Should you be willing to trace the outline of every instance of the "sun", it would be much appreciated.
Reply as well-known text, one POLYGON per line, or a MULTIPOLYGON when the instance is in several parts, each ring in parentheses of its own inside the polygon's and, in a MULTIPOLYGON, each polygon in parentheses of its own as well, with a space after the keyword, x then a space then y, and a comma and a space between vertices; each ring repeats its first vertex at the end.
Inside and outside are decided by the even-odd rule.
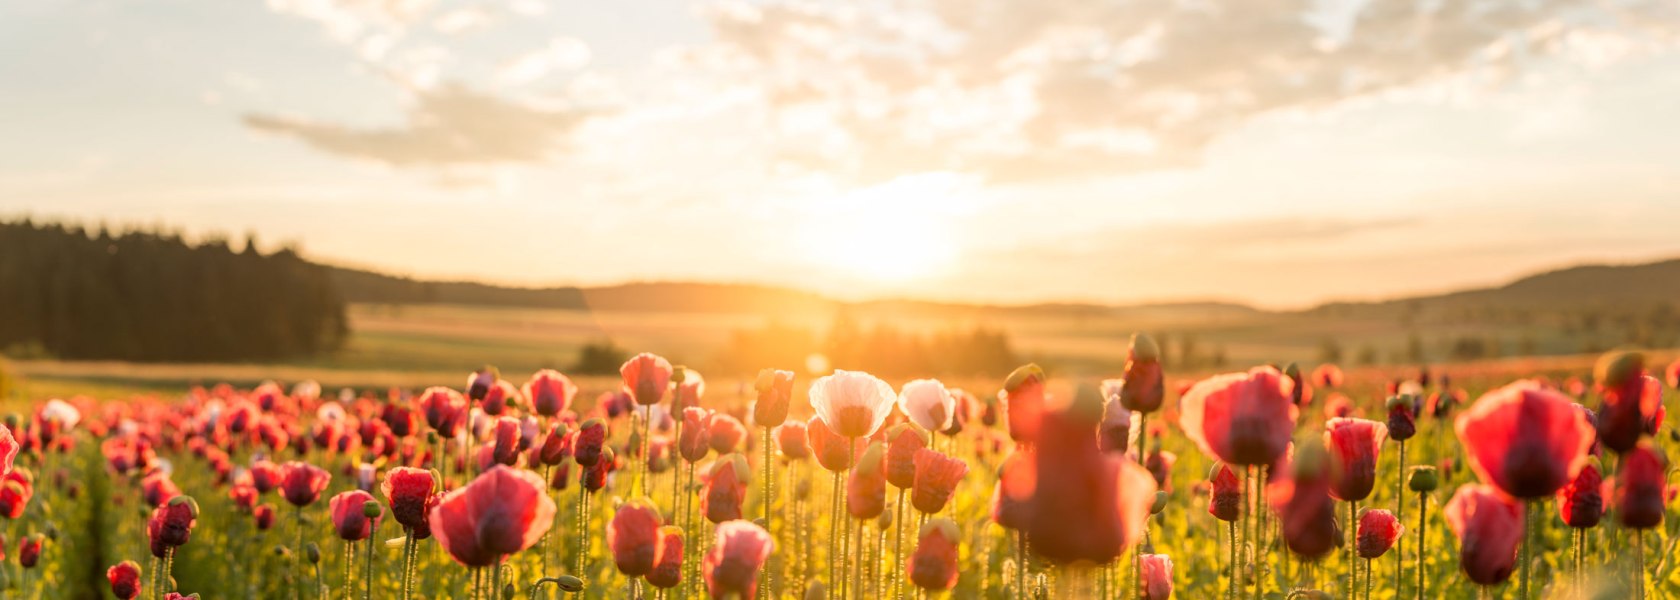
POLYGON ((802 239, 814 262, 849 275, 882 283, 901 283, 935 274, 952 263, 957 257, 951 183, 943 179, 918 176, 898 179, 888 183, 823 200, 804 228, 802 239))

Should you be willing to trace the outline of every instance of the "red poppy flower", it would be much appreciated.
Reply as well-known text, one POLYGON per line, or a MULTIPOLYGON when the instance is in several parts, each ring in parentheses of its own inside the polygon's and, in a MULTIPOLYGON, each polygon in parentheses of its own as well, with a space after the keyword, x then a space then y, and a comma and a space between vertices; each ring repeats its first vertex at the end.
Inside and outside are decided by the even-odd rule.
POLYGON ((741 518, 750 470, 744 457, 736 454, 718 458, 704 478, 704 491, 701 499, 702 511, 707 519, 714 523, 720 523, 741 518))
POLYGON ((1167 600, 1172 597, 1173 587, 1173 563, 1168 556, 1161 554, 1144 554, 1139 557, 1142 582, 1143 600, 1167 600))
POLYGON ((491 388, 499 379, 499 372, 494 366, 487 366, 470 374, 467 383, 467 397, 475 401, 483 399, 488 393, 491 388))
POLYGON ((818 378, 809 390, 810 401, 817 414, 832 432, 842 438, 866 438, 874 434, 892 412, 897 396, 890 385, 868 373, 842 370, 836 370, 833 374, 818 378))
POLYGON ((155 545, 178 547, 188 543, 198 515, 198 505, 191 497, 179 496, 167 503, 154 509, 148 523, 148 535, 151 542, 155 545))
POLYGON ((861 520, 874 519, 884 513, 887 481, 887 453, 882 442, 872 442, 861 456, 856 467, 849 474, 846 487, 847 509, 852 518, 861 520))
POLYGON ((1279 519, 1280 526, 1287 548, 1310 561, 1322 557, 1339 546, 1343 537, 1340 525, 1336 519, 1335 502, 1330 493, 1329 459, 1321 445, 1309 444, 1297 451, 1295 457, 1283 470, 1289 476, 1273 478, 1267 485, 1267 497, 1279 519))
POLYGON ((1662 524, 1668 493, 1666 474, 1667 461, 1659 449, 1650 440, 1644 440, 1623 455, 1618 465, 1617 473, 1612 482, 1610 502, 1617 522, 1625 527, 1636 529, 1650 528, 1662 524))
POLYGON ((583 467, 581 484, 588 492, 597 492, 605 487, 609 474, 617 468, 615 452, 610 448, 604 448, 600 455, 600 459, 592 466, 583 467))
POLYGON ((990 515, 993 521, 1003 527, 1013 530, 1022 530, 1027 527, 1032 517, 1030 502, 1036 485, 1035 468, 1035 460, 1029 450, 1016 450, 1007 455, 998 468, 999 480, 994 489, 990 515))
POLYGON ((665 358, 649 353, 642 353, 626 361, 621 367, 620 372, 624 390, 630 393, 636 403, 645 406, 659 403, 667 390, 673 373, 673 367, 665 358))
POLYGON ((248 470, 253 485, 259 494, 265 494, 279 487, 283 474, 282 470, 275 464, 267 460, 259 460, 254 462, 248 470))
POLYGON ((173 498, 181 494, 181 490, 171 479, 168 473, 156 471, 145 476, 141 481, 142 497, 147 504, 154 507, 159 506, 169 501, 173 498))
POLYGON ((915 484, 915 455, 927 446, 927 441, 923 433, 911 424, 899 424, 889 429, 887 433, 888 445, 886 455, 886 478, 889 483, 901 489, 909 488, 915 484))
POLYGON ((683 531, 677 526, 663 526, 659 530, 660 541, 658 545, 659 555, 651 570, 646 576, 646 580, 653 586, 664 589, 674 588, 681 583, 684 551, 683 531))
POLYGON ((274 520, 274 509, 272 505, 266 504, 260 504, 253 509, 252 513, 254 522, 259 530, 267 530, 272 527, 274 520))
POLYGON ((1226 463, 1239 466, 1272 465, 1284 454, 1290 442, 1299 410, 1291 401, 1293 383, 1272 367, 1259 367, 1248 372, 1220 375, 1199 382, 1188 391, 1180 401, 1180 424, 1187 435, 1206 453, 1226 463))
POLYGON ((499 563, 504 556, 522 551, 536 543, 552 524, 556 505, 544 491, 544 483, 536 474, 497 465, 480 475, 467 485, 445 494, 429 514, 428 522, 439 543, 455 560, 469 567, 483 567, 499 563))
POLYGON ((935 518, 923 525, 920 530, 916 547, 906 563, 906 572, 912 583, 923 589, 931 591, 943 591, 952 589, 957 583, 960 573, 958 564, 960 535, 956 524, 948 518, 935 518))
POLYGON ((396 437, 408 437, 419 432, 419 415, 404 402, 389 402, 383 405, 380 419, 396 437))
POLYGON ((1647 433, 1647 424, 1660 420, 1662 391, 1661 383, 1654 378, 1642 375, 1631 375, 1621 382, 1602 382, 1601 396, 1603 401, 1597 413, 1597 427, 1598 441, 1607 448, 1618 453, 1623 453, 1633 449, 1642 435, 1647 433))
POLYGON ((1386 424, 1390 438, 1402 443, 1414 436, 1416 432, 1416 411, 1415 396, 1393 396, 1387 402, 1387 417, 1386 424))
POLYGON ((419 407, 429 426, 443 438, 454 438, 459 432, 466 419, 467 411, 467 400, 457 392, 447 387, 432 387, 423 392, 418 402, 419 407))
POLYGON ((138 565, 129 559, 108 568, 106 575, 111 587, 113 595, 120 600, 132 600, 140 595, 142 588, 140 580, 141 573, 138 565))
POLYGON ((790 460, 804 460, 810 456, 810 449, 807 439, 807 427, 804 422, 796 421, 788 421, 776 427, 775 436, 778 448, 782 456, 790 460))
POLYGON ((407 530, 423 526, 427 520, 426 504, 436 485, 432 472, 422 469, 407 467, 396 467, 388 472, 380 487, 382 495, 387 498, 387 503, 395 520, 407 530))
POLYGON ((1324 436, 1325 447, 1330 451, 1330 468, 1333 496, 1344 501, 1359 501, 1369 497, 1374 486, 1376 466, 1381 446, 1387 435, 1387 426, 1375 421, 1352 418, 1339 418, 1326 421, 1324 436))
POLYGON ((1004 401, 1008 428, 1011 439, 1018 443, 1030 444, 1036 442, 1039 435, 1044 409, 1044 389, 1045 375, 1042 369, 1035 364, 1028 364, 1013 371, 1006 380, 999 398, 1004 401))
POLYGON ((968 471, 968 465, 963 461, 930 449, 923 449, 916 452, 914 459, 914 485, 912 491, 912 505, 919 511, 930 514, 938 513, 948 503, 956 488, 968 471))
POLYGON ((756 582, 759 571, 773 550, 774 544, 768 532, 758 525, 746 521, 737 520, 720 523, 716 529, 716 537, 711 550, 704 558, 702 564, 704 581, 711 597, 716 600, 737 596, 743 600, 754 600, 756 592, 756 582))
POLYGON ((1593 461, 1584 466, 1574 480, 1558 491, 1560 516, 1569 527, 1585 529, 1598 525, 1605 511, 1605 505, 1602 493, 1602 478, 1598 465, 1593 461))
POLYGON ((1369 509, 1362 512, 1359 516, 1356 533, 1356 549, 1359 556, 1366 559, 1375 559, 1386 553, 1404 532, 1404 528, 1392 512, 1382 509, 1369 509))
POLYGON ((567 409, 576 395, 578 388, 567 376, 550 369, 543 369, 534 374, 531 380, 523 386, 523 394, 532 406, 532 412, 545 417, 554 417, 567 409))
POLYGON ((835 434, 819 416, 813 416, 807 423, 807 436, 812 452, 816 455, 818 462, 823 468, 832 472, 839 472, 850 468, 855 457, 852 440, 835 434))
POLYGON ((0 423, 0 475, 8 473, 13 469, 15 458, 19 451, 20 445, 13 435, 9 427, 0 423))
POLYGON ((787 418, 791 399, 794 375, 792 371, 765 369, 760 371, 755 384, 757 395, 752 414, 753 423, 761 427, 770 427, 782 424, 787 418))
POLYGON ((501 416, 511 402, 517 404, 519 397, 519 390, 510 382, 503 380, 497 380, 489 389, 479 403, 480 407, 484 414, 492 417, 501 416))
POLYGON ((329 499, 329 510, 336 534, 342 539, 348 541, 360 541, 369 538, 378 527, 382 514, 369 519, 364 513, 365 503, 374 501, 373 495, 359 489, 342 492, 329 499))
POLYGON ((576 439, 573 446, 574 459, 581 467, 593 467, 601 458, 607 435, 607 428, 604 422, 596 418, 591 418, 580 424, 576 439))
POLYGON ((1587 453, 1595 438, 1591 425, 1568 397, 1532 381, 1521 381, 1492 391, 1482 397, 1456 421, 1456 432, 1468 455, 1469 465, 1483 482, 1493 485, 1515 499, 1532 499, 1551 495, 1575 478, 1587 461, 1587 453))
POLYGON ((1124 374, 1118 392, 1118 398, 1123 408, 1142 413, 1153 413, 1161 407, 1164 397, 1164 382, 1160 360, 1160 348, 1147 334, 1135 334, 1132 339, 1124 374))
POLYGON ((517 464, 519 456, 520 428, 519 420, 511 417, 501 417, 496 419, 493 434, 492 459, 495 463, 510 466, 517 464))
POLYGON ((282 466, 281 492, 283 497, 292 505, 300 507, 309 505, 318 500, 330 481, 331 475, 328 471, 304 462, 292 461, 282 466))
POLYGON ((20 565, 25 568, 33 568, 37 566, 42 548, 43 537, 39 534, 25 536, 19 540, 19 544, 18 557, 20 565))
POLYGON ((728 454, 739 450, 742 443, 747 438, 747 430, 735 417, 721 413, 716 413, 710 418, 707 433, 711 449, 721 455, 728 454))
POLYGON ((1210 494, 1208 512, 1221 521, 1233 522, 1239 517, 1243 500, 1242 482, 1227 464, 1219 463, 1213 467, 1213 472, 1210 478, 1210 494))
POLYGON ((710 428, 713 412, 708 409, 697 407, 687 407, 682 411, 683 427, 678 442, 678 451, 685 461, 693 463, 703 459, 707 456, 711 448, 710 435, 710 428))
POLYGON ((1519 504, 1490 485, 1462 485, 1445 507, 1444 512, 1450 528, 1460 542, 1460 566, 1474 583, 1485 586, 1497 585, 1508 580, 1515 567, 1517 551, 1525 530, 1519 504))
POLYGON ((1041 555, 1059 565, 1084 561, 1100 565, 1115 559, 1140 537, 1157 489, 1151 474, 1128 457, 1102 453, 1096 445, 1095 426, 1100 417, 1100 400, 1080 393, 1070 407, 1060 412, 1044 414, 1035 453, 1034 480, 1027 534, 1030 544, 1041 555))
POLYGON ((660 530, 663 524, 660 512, 648 498, 636 498, 620 506, 610 521, 606 535, 606 544, 619 571, 632 578, 645 576, 651 573, 661 553, 660 545, 662 541, 660 530))

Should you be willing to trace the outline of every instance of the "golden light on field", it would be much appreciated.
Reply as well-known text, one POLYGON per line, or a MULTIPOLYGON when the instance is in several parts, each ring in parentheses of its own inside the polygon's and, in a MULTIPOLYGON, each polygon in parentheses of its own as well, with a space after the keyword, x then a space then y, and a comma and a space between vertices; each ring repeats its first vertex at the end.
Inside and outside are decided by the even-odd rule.
POLYGON ((832 197, 819 202, 820 209, 811 215, 800 238, 812 260, 819 264, 862 279, 882 283, 900 283, 938 273, 959 258, 954 219, 962 209, 963 180, 946 174, 926 174, 902 178, 883 184, 832 197))

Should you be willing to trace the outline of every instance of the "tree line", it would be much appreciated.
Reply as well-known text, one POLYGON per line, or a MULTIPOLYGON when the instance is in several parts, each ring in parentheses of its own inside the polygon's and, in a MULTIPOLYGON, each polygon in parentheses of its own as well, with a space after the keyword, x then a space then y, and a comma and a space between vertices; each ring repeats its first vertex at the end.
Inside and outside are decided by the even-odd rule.
POLYGON ((267 360, 306 356, 337 348, 348 334, 345 305, 325 268, 306 261, 289 247, 264 255, 249 240, 237 251, 222 237, 191 243, 175 233, 139 230, 114 233, 103 227, 94 230, 71 224, 45 224, 24 220, 0 223, 0 352, 16 357, 150 361, 224 361, 267 360))

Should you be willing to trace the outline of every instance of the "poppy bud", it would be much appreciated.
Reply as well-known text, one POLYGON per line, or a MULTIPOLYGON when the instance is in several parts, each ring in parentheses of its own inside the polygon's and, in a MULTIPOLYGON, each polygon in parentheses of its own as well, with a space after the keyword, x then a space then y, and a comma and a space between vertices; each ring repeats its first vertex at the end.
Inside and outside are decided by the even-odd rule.
POLYGON ((1144 554, 1139 557, 1142 582, 1142 600, 1167 600, 1172 597, 1173 587, 1173 563, 1168 556, 1161 554, 1144 554))
POLYGON ((807 440, 806 423, 798 421, 788 421, 776 427, 775 436, 778 448, 782 456, 790 460, 803 460, 809 457, 810 449, 807 440))
POLYGON ((590 492, 597 492, 604 488, 607 481, 607 477, 615 467, 616 455, 612 448, 604 448, 601 452, 598 460, 595 465, 584 469, 582 481, 583 487, 590 492))
POLYGON ((929 514, 934 514, 943 510, 968 470, 967 464, 963 461, 930 449, 917 450, 914 459, 915 470, 914 485, 912 491, 912 505, 919 511, 929 514))
POLYGON ((1589 464, 1584 467, 1573 481, 1558 491, 1560 517, 1567 525, 1573 528, 1582 529, 1594 527, 1599 523, 1605 511, 1605 505, 1602 493, 1602 476, 1596 459, 1589 459, 1589 464))
POLYGON ((1415 415, 1416 398, 1412 396, 1394 396, 1389 398, 1386 404, 1387 408, 1387 416, 1386 425, 1388 429, 1389 436, 1396 441, 1403 442, 1414 436, 1416 432, 1415 415))
POLYGON ((1412 491, 1422 493, 1433 491, 1438 488, 1438 477, 1436 468, 1428 465, 1411 466, 1408 478, 1408 488, 1412 491))
POLYGON ((570 456, 572 450, 569 443, 569 431, 565 423, 555 422, 550 428, 543 440, 538 452, 538 460, 543 464, 551 467, 559 464, 570 456))
POLYGON ((109 568, 106 574, 111 587, 113 595, 120 600, 133 600, 141 594, 142 588, 140 580, 141 573, 139 565, 131 560, 126 560, 109 568))
POLYGON ((780 424, 787 419, 792 392, 794 373, 790 371, 770 369, 764 369, 759 372, 755 385, 757 397, 753 407, 753 423, 761 427, 772 427, 780 424))
POLYGON ((577 593, 583 591, 585 585, 582 579, 572 575, 563 575, 558 577, 556 585, 562 590, 569 593, 577 593))
POLYGON ((737 453, 717 459, 705 478, 705 488, 701 499, 702 511, 707 519, 715 524, 742 518, 742 507, 745 500, 750 470, 744 457, 737 453))
POLYGON ((948 518, 934 518, 922 526, 916 547, 906 564, 906 573, 915 585, 928 591, 944 591, 954 587, 960 574, 958 562, 958 544, 961 538, 956 524, 948 518))
POLYGON ((574 442, 574 459, 581 467, 593 467, 601 460, 607 434, 606 424, 598 418, 591 418, 579 425, 578 436, 574 442))
POLYGON ((901 423, 890 428, 887 432, 888 445, 886 459, 887 481, 894 486, 903 489, 910 488, 915 482, 915 464, 914 460, 916 453, 925 448, 928 443, 923 433, 912 423, 901 423))
POLYGON ((1153 515, 1157 515, 1164 511, 1167 506, 1170 493, 1159 489, 1155 493, 1154 500, 1149 511, 1153 515))
POLYGON ((1404 532, 1404 527, 1391 511, 1380 509, 1368 509, 1360 513, 1356 531, 1357 553, 1361 558, 1370 559, 1378 558, 1387 552, 1404 532))
POLYGON ((1634 529, 1645 529, 1660 525, 1664 515, 1668 493, 1666 477, 1667 461, 1656 445, 1647 440, 1641 442, 1630 451, 1624 454, 1618 466, 1617 474, 1612 483, 1611 502, 1617 522, 1623 526, 1634 529))
POLYGON ((684 552, 683 530, 675 526, 663 526, 659 530, 660 541, 658 545, 659 555, 651 570, 645 577, 651 585, 664 589, 674 588, 681 583, 684 552))
POLYGON ((41 535, 37 534, 23 537, 20 541, 18 550, 19 564, 25 568, 33 568, 37 565, 42 548, 43 541, 41 535))
POLYGON ((862 520, 875 518, 884 513, 886 488, 886 451, 883 443, 878 441, 871 443, 859 459, 857 466, 849 474, 846 487, 848 512, 853 518, 862 520))
POLYGON ((618 508, 609 524, 605 541, 620 572, 632 578, 645 576, 652 572, 660 554, 662 518, 657 508, 647 498, 636 498, 618 508))
POLYGON ((1234 522, 1240 515, 1243 496, 1241 481, 1228 465, 1217 463, 1210 477, 1210 495, 1208 512, 1221 521, 1234 522))
POLYGON ((1138 333, 1132 337, 1128 360, 1125 369, 1125 374, 1119 389, 1118 398, 1124 408, 1147 414, 1160 409, 1164 396, 1164 384, 1160 362, 1160 348, 1153 339, 1146 334, 1138 333))
POLYGON ((1045 373, 1037 364, 1028 364, 1013 371, 1006 380, 1000 397, 1004 402, 1010 438, 1019 443, 1031 444, 1036 441, 1040 430, 1044 405, 1044 389, 1045 373))
POLYGON ((319 564, 321 556, 319 546, 314 542, 310 542, 305 547, 305 556, 309 563, 314 564, 319 564))
POLYGON ((713 598, 726 598, 732 595, 750 599, 754 597, 758 573, 773 550, 774 544, 770 534, 759 526, 745 521, 736 520, 720 523, 716 529, 716 538, 711 550, 702 560, 702 572, 707 589, 713 598))

